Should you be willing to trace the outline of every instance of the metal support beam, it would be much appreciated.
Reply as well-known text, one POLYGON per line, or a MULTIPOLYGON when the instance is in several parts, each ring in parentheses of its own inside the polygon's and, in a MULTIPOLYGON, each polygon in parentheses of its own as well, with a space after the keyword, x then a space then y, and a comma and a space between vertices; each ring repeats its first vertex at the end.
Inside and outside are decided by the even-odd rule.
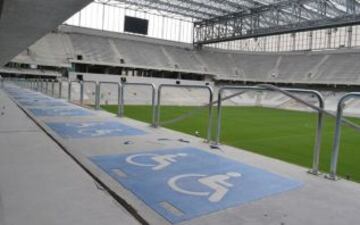
POLYGON ((271 4, 266 4, 236 13, 202 20, 194 23, 194 45, 199 45, 244 39, 256 37, 313 30, 360 24, 360 7, 356 1, 352 0, 333 0, 337 2, 322 0, 289 0, 287 1, 277 1, 271 4))

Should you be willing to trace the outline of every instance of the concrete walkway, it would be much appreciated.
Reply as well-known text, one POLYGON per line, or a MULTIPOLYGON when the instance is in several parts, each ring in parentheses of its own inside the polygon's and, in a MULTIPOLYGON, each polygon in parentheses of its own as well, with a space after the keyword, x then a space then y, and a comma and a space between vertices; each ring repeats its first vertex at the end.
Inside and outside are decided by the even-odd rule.
MULTIPOLYGON (((210 149, 208 145, 198 138, 165 129, 155 129, 146 124, 125 118, 119 119, 108 113, 84 109, 57 99, 49 98, 38 93, 7 85, 7 92, 12 99, 75 159, 112 193, 115 198, 125 206, 140 221, 144 224, 164 225, 173 224, 191 225, 204 224, 216 225, 220 224, 277 225, 301 225, 305 224, 322 225, 358 224, 360 204, 360 184, 342 180, 335 182, 307 174, 307 169, 227 146, 222 146, 221 150, 210 149)), ((70 172, 74 168, 66 168, 70 172)), ((83 179, 81 175, 76 179, 83 179)), ((109 224, 101 222, 97 224, 109 224)))
POLYGON ((0 225, 67 225, 71 224, 82 225, 116 224, 133 225, 139 224, 125 209, 114 201, 112 197, 102 190, 91 177, 34 123, 29 119, 23 111, 19 108, 0 90, 0 225))

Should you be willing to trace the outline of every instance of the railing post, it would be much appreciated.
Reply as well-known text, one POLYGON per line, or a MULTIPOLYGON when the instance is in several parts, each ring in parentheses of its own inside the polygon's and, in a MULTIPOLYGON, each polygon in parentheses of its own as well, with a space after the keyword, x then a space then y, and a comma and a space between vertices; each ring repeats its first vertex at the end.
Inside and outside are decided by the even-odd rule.
POLYGON ((55 84, 53 78, 51 81, 51 96, 54 97, 55 89, 55 84))
POLYGON ((212 88, 209 86, 208 85, 209 94, 209 98, 208 115, 208 125, 207 136, 207 140, 210 144, 211 140, 212 132, 212 116, 213 118, 212 114, 213 110, 211 109, 213 109, 212 105, 214 92, 212 88))
POLYGON ((79 82, 80 86, 80 105, 83 105, 84 103, 84 83, 81 79, 79 82))
POLYGON ((215 146, 218 146, 220 143, 221 127, 222 109, 222 94, 223 88, 221 88, 218 90, 218 94, 217 111, 217 122, 216 133, 215 146))
POLYGON ((39 91, 39 79, 35 79, 35 90, 38 91, 39 91))
POLYGON ((71 91, 72 87, 72 81, 69 80, 68 85, 68 102, 71 102, 71 95, 72 89, 71 91))
POLYGON ((95 95, 95 108, 96 110, 100 110, 100 83, 98 82, 96 82, 95 95))
MULTIPOLYGON (((317 129, 315 137, 315 142, 313 154, 313 160, 312 169, 308 172, 314 175, 319 175, 320 173, 319 169, 320 163, 321 144, 322 140, 322 133, 324 117, 322 111, 319 111, 318 113, 317 124, 317 129)), ((324 109, 324 101, 321 95, 319 98, 318 96, 319 101, 319 105, 321 109, 324 109)))
POLYGON ((62 96, 62 80, 58 80, 59 86, 59 90, 57 91, 59 91, 58 95, 61 100, 62 96))
POLYGON ((155 126, 153 127, 157 128, 160 127, 160 113, 161 97, 161 90, 163 86, 163 85, 160 84, 158 88, 157 99, 156 115, 155 120, 155 126))
POLYGON ((3 89, 4 87, 4 79, 1 75, 0 77, 0 81, 1 83, 0 88, 3 89))
POLYGON ((43 79, 40 78, 40 92, 43 93, 44 83, 43 84, 43 79))
POLYGON ((124 94, 123 87, 121 82, 119 82, 118 85, 118 107, 117 116, 119 117, 123 117, 123 113, 124 101, 124 94))
POLYGON ((155 127, 156 127, 156 86, 153 84, 151 84, 152 90, 152 126, 155 127))
POLYGON ((47 78, 45 81, 45 94, 48 95, 48 89, 49 83, 47 82, 49 82, 47 78))
POLYGON ((345 106, 345 102, 349 99, 353 97, 360 97, 360 92, 353 92, 345 95, 339 100, 337 108, 337 113, 335 127, 334 139, 332 152, 331 159, 330 169, 330 173, 326 176, 325 177, 331 180, 337 180, 337 169, 338 161, 340 146, 341 132, 341 128, 343 116, 343 111, 345 106))
POLYGON ((341 129, 343 109, 343 102, 344 101, 340 100, 338 105, 337 112, 337 116, 335 125, 334 140, 333 144, 333 148, 331 156, 330 173, 326 176, 325 177, 332 180, 337 180, 337 174, 336 176, 338 160, 340 144, 341 129))

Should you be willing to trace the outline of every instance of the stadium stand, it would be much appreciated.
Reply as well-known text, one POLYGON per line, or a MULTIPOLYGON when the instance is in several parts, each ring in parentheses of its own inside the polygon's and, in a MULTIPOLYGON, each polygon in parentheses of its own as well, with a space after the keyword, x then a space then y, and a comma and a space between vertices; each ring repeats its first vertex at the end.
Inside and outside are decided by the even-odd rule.
MULTIPOLYGON (((16 57, 13 62, 69 68, 75 63, 81 64, 113 66, 128 68, 139 68, 152 70, 198 74, 204 76, 217 91, 216 82, 221 81, 266 82, 292 84, 351 85, 360 85, 360 66, 358 62, 360 58, 360 50, 352 49, 275 53, 263 53, 222 50, 206 47, 199 51, 189 44, 168 41, 118 33, 100 31, 84 28, 62 25, 58 30, 47 35, 16 57)), ((266 92, 260 93, 254 93, 250 92, 227 101, 226 105, 248 105, 300 110, 310 110, 277 93, 266 92)), ((197 90, 170 90, 164 90, 164 104, 173 105, 198 105, 202 103, 208 93, 197 90)), ((125 96, 127 104, 150 104, 150 91, 141 87, 128 87, 125 96)), ((103 85, 101 99, 102 104, 113 104, 117 102, 117 90, 115 86, 109 85, 103 85)), ((336 92, 324 90, 326 102, 326 108, 331 111, 335 111, 337 102, 344 92, 336 92)), ((120 77, 85 73, 79 74, 86 74, 87 80, 110 81, 119 81, 120 77)), ((85 89, 85 103, 93 104, 95 90, 93 85, 87 85, 85 89)), ((360 115, 356 102, 349 102, 346 112, 353 115, 360 115)), ((157 78, 148 80, 158 85, 162 83, 174 83, 174 79, 157 78)), ((73 85, 73 97, 75 101, 79 99, 79 85, 73 85)), ((134 82, 146 82, 147 78, 134 76, 127 79, 134 82)), ((69 77, 74 80, 79 73, 75 72, 69 77)), ((66 94, 67 84, 63 86, 66 94)), ((192 85, 198 81, 191 80, 192 85)), ((313 102, 312 98, 304 97, 313 102)), ((204 84, 203 80, 198 84, 204 84)))
POLYGON ((200 51, 195 49, 192 45, 167 41, 108 32, 103 32, 63 25, 58 31, 47 35, 15 58, 12 62, 23 63, 30 63, 40 65, 51 65, 59 67, 70 67, 72 63, 94 64, 162 70, 176 72, 192 73, 213 76, 215 80, 229 80, 286 83, 299 83, 338 84, 349 84, 353 85, 360 84, 359 63, 360 53, 357 49, 309 52, 265 53, 256 53, 222 50, 207 47, 200 51))

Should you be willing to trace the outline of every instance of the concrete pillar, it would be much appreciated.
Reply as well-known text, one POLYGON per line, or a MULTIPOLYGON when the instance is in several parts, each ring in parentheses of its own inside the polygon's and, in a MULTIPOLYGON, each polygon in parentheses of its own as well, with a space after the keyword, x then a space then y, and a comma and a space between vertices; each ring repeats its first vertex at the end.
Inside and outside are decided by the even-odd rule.
POLYGON ((353 30, 352 26, 349 26, 347 31, 348 33, 347 47, 350 48, 352 47, 352 36, 353 30))

